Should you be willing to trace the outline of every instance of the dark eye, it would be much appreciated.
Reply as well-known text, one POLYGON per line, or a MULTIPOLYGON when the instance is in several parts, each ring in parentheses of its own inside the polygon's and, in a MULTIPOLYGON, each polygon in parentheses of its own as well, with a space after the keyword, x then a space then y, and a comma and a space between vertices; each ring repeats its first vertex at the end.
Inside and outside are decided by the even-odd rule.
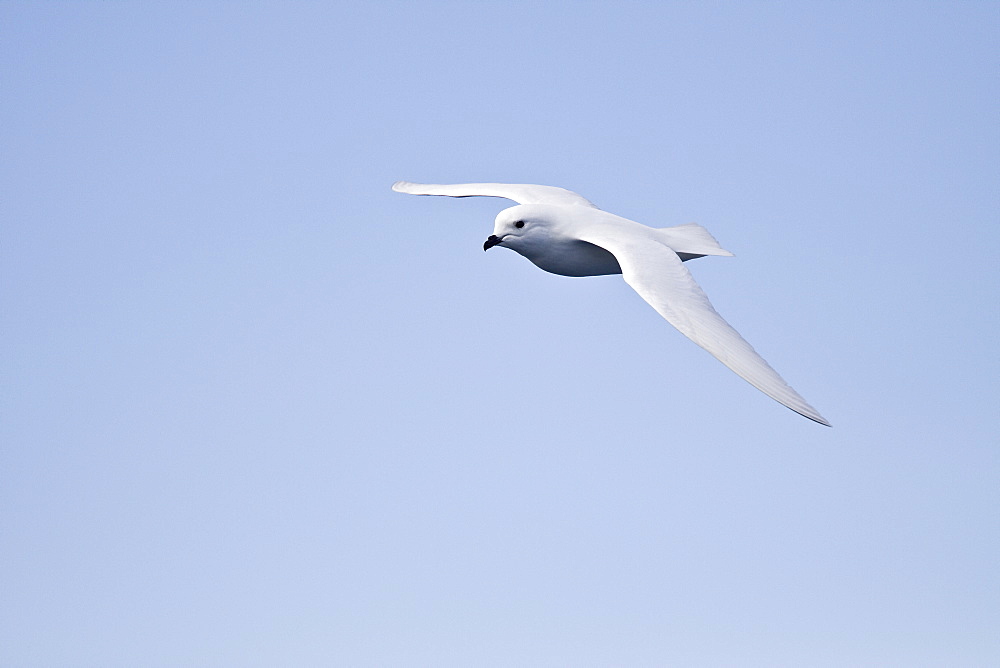
POLYGON ((525 223, 522 221, 518 221, 513 225, 517 228, 523 228, 525 223))

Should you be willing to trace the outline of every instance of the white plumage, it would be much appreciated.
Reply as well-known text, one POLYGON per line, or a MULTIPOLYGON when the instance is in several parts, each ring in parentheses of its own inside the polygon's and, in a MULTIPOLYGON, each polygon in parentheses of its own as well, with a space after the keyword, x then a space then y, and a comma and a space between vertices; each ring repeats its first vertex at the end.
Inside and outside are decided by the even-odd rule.
POLYGON ((393 185, 393 190, 410 194, 460 197, 485 196, 506 198, 519 203, 497 214, 494 231, 483 247, 502 246, 514 250, 544 270, 566 276, 586 276, 621 273, 628 284, 673 326, 755 387, 795 412, 824 425, 830 424, 792 388, 714 309, 708 298, 683 264, 685 260, 706 255, 730 256, 703 227, 693 224, 657 229, 602 211, 580 195, 561 188, 540 185, 487 183, 442 185, 401 182, 393 185))

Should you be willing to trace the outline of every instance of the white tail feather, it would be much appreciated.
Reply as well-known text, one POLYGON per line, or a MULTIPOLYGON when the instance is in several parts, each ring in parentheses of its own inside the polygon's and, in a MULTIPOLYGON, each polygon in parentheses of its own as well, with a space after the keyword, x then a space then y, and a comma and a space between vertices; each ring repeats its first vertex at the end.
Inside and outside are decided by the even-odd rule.
POLYGON ((671 227, 657 229, 663 243, 676 252, 698 255, 732 256, 732 253, 722 248, 714 237, 703 227, 695 222, 671 227))

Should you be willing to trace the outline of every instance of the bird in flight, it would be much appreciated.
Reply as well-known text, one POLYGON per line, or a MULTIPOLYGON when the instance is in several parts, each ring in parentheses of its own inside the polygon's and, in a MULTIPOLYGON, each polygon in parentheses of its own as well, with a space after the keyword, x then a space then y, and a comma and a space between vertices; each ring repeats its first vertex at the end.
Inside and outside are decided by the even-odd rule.
POLYGON ((730 256, 706 229, 695 223, 656 229, 601 210, 579 194, 557 187, 526 184, 479 183, 459 184, 421 184, 399 181, 392 188, 401 193, 458 197, 480 196, 506 198, 518 204, 497 214, 493 233, 485 240, 484 251, 498 245, 515 251, 548 273, 576 277, 617 274, 674 327, 759 390, 790 409, 822 425, 831 424, 783 379, 717 312, 682 262, 707 255, 730 256))

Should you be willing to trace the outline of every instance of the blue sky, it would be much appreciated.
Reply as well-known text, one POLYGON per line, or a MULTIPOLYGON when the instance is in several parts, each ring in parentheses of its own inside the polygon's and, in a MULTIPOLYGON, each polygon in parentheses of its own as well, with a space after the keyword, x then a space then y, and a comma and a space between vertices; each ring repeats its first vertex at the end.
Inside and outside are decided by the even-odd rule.
POLYGON ((12 666, 493 665, 983 666, 1000 660, 1000 440, 997 429, 1000 224, 997 3, 5 3, 0 5, 3 343, 0 436, 0 664, 12 666), (480 249, 504 200, 410 197, 389 190, 396 179, 443 183, 482 181, 542 183, 570 188, 610 211, 656 227, 698 221, 737 257, 700 259, 689 266, 722 314, 835 426, 826 430, 767 399, 672 329, 617 277, 574 279, 545 274, 511 251, 480 249))

